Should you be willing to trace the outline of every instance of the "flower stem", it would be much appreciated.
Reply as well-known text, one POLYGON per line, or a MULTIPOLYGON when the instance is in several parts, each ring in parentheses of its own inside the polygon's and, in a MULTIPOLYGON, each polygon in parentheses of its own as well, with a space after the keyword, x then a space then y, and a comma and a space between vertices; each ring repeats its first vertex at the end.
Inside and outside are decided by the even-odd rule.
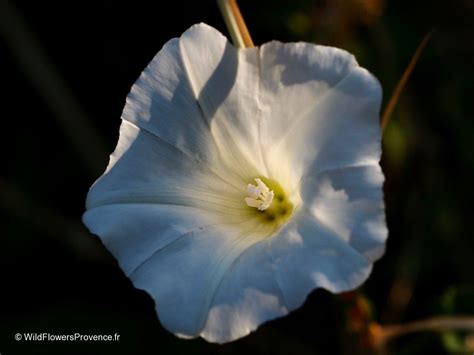
POLYGON ((250 48, 254 47, 254 44, 236 1, 237 0, 218 0, 218 2, 222 15, 227 26, 233 42, 237 48, 250 48))
POLYGON ((383 113, 381 120, 381 126, 383 132, 387 126, 391 116, 398 102, 399 98, 411 75, 421 55, 429 41, 432 35, 432 30, 426 34, 416 50, 410 62, 405 70, 396 86, 386 107, 383 113))

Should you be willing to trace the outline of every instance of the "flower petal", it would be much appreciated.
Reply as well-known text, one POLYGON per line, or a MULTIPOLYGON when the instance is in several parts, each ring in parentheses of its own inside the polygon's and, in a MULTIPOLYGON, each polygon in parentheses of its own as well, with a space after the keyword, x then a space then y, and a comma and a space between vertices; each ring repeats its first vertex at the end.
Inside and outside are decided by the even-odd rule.
POLYGON ((147 291, 155 301, 157 313, 163 325, 169 330, 183 337, 197 337, 205 324, 214 293, 228 269, 243 251, 259 240, 252 237, 251 233, 242 233, 241 229, 229 225, 224 229, 216 224, 212 215, 189 207, 132 204, 117 204, 97 207, 87 211, 82 219, 92 232, 100 236, 101 240, 117 259, 121 267, 137 288, 147 291))
POLYGON ((306 211, 300 211, 298 215, 275 236, 254 245, 243 252, 224 276, 214 296, 207 321, 201 336, 210 341, 221 343, 237 339, 248 334, 264 322, 286 314, 302 305, 309 293, 316 288, 323 288, 333 292, 343 292, 359 286, 368 277, 373 264, 336 234, 318 221, 306 211))
POLYGON ((272 42, 262 47, 262 90, 263 116, 262 141, 272 142, 272 149, 266 151, 266 163, 272 170, 269 175, 281 180, 289 181, 295 187, 304 173, 310 169, 312 173, 341 166, 370 163, 378 163, 380 156, 380 144, 379 111, 381 100, 381 89, 379 83, 369 72, 359 67, 352 55, 342 50, 333 48, 306 44, 283 44, 272 42))
POLYGON ((131 203, 165 205, 176 205, 194 207, 208 211, 212 211, 219 216, 223 215, 242 221, 248 211, 243 202, 245 191, 241 186, 234 186, 227 180, 214 173, 207 165, 194 161, 181 151, 131 123, 123 121, 120 130, 120 138, 116 149, 112 155, 107 170, 92 187, 87 198, 87 209, 110 204, 131 203))
POLYGON ((279 139, 287 130, 294 120, 300 117, 315 105, 326 93, 337 85, 352 69, 358 65, 353 55, 347 52, 337 48, 314 45, 309 43, 284 43, 273 41, 262 45, 260 50, 261 62, 261 102, 265 109, 266 131, 271 139, 279 139))
POLYGON ((272 260, 268 249, 269 245, 268 241, 262 241, 243 252, 224 276, 214 296, 207 321, 201 335, 205 339, 212 342, 222 343, 235 340, 247 335, 264 322, 284 315, 288 313, 279 284, 275 278, 272 260))
POLYGON ((242 253, 258 241, 251 233, 243 233, 240 228, 234 228, 228 226, 210 226, 191 231, 174 242, 151 256, 132 273, 130 277, 136 287, 145 290, 155 299, 157 312, 161 322, 167 329, 182 337, 190 338, 199 336, 205 326, 209 310, 213 302, 215 293, 229 269, 242 253))
POLYGON ((192 27, 181 36, 181 53, 183 62, 202 111, 209 122, 213 136, 225 162, 231 162, 234 169, 238 169, 241 164, 242 157, 248 161, 254 163, 259 173, 265 172, 260 149, 258 124, 259 126, 259 108, 257 99, 259 70, 259 56, 257 48, 237 49, 219 32, 210 26, 202 24, 192 27))
POLYGON ((370 273, 372 265, 369 261, 333 232, 304 211, 300 211, 300 215, 291 223, 284 228, 279 235, 272 239, 270 248, 275 269, 275 277, 279 282, 285 303, 290 311, 302 305, 309 293, 316 288, 323 288, 335 293, 347 291, 355 288, 365 281, 370 273))
POLYGON ((209 214, 194 208, 177 206, 171 206, 148 204, 112 204, 94 208, 87 210, 83 217, 83 222, 91 232, 99 236, 106 247, 116 258, 124 273, 128 276, 154 254, 167 247, 181 237, 206 226, 216 223, 214 218, 209 214))
POLYGON ((123 113, 123 118, 152 133, 181 150, 187 155, 208 164, 221 175, 240 175, 241 181, 248 182, 249 177, 255 176, 264 169, 258 139, 258 121, 255 117, 257 110, 256 98, 258 83, 258 54, 257 49, 237 51, 217 30, 204 24, 191 26, 179 39, 172 40, 166 44, 144 71, 133 87, 123 113))
POLYGON ((213 158, 208 142, 213 142, 207 124, 203 117, 187 78, 180 56, 179 39, 173 39, 168 42, 149 64, 133 86, 129 95, 122 115, 122 119, 129 121, 155 135, 165 142, 177 148, 194 160, 207 161, 213 158))
POLYGON ((303 202, 317 220, 336 234, 372 262, 378 259, 383 255, 388 232, 386 228, 382 187, 384 179, 380 165, 372 165, 338 168, 311 176, 306 176, 302 182, 302 194, 303 202))

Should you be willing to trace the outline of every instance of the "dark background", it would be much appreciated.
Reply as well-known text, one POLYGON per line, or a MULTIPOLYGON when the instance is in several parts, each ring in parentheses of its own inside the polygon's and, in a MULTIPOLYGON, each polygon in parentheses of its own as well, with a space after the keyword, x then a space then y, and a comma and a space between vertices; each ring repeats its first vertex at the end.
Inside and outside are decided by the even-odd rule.
MULTIPOLYGON (((214 1, 99 1, 0 1, 0 148, 2 159, 0 181, 0 354, 127 354, 136 353, 165 354, 332 354, 347 353, 346 313, 339 297, 315 290, 303 307, 286 317, 264 325, 248 337, 220 347, 201 340, 181 341, 162 328, 155 314, 153 302, 144 292, 134 289, 105 248, 80 224, 87 190, 105 168, 117 141, 120 116, 128 91, 146 65, 169 38, 177 37, 194 23, 205 22, 228 34, 214 1), (14 342, 16 332, 107 334, 121 334, 119 343, 82 343, 14 342)), ((437 1, 330 0, 264 1, 239 0, 255 44, 275 39, 283 41, 307 41, 344 48, 354 53, 361 64, 378 77, 384 89, 385 103, 423 36, 434 28, 434 34, 403 94, 384 137, 383 169, 386 175, 385 192, 389 238, 386 255, 376 264, 372 275, 361 290, 369 302, 374 320, 383 324, 406 322, 440 314, 474 314, 474 249, 472 213, 474 171, 473 116, 474 71, 473 25, 474 3, 469 0, 437 1)), ((389 345, 392 354, 454 354, 456 347, 470 348, 474 335, 425 333, 399 338, 389 345)))

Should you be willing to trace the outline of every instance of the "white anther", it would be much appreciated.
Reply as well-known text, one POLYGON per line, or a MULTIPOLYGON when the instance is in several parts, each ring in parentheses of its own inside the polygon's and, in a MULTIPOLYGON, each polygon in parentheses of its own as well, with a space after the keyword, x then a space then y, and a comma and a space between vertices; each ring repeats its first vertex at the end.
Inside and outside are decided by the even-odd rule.
POLYGON ((267 187, 264 182, 257 178, 255 180, 257 185, 248 184, 247 189, 249 196, 245 198, 245 201, 249 207, 256 207, 259 211, 263 211, 269 208, 273 200, 274 196, 274 192, 267 187))

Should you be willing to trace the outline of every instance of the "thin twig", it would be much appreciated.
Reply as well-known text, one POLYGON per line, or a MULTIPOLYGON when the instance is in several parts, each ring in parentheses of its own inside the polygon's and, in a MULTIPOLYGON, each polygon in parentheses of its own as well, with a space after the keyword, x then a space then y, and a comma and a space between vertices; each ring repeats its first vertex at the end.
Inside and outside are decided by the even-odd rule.
POLYGON ((410 62, 404 72, 402 76, 397 84, 385 109, 382 115, 381 122, 381 126, 383 132, 388 124, 391 116, 397 104, 401 94, 409 79, 421 55, 429 41, 432 35, 432 31, 430 31, 423 39, 416 50, 410 62))
POLYGON ((455 330, 474 331, 474 316, 437 316, 431 318, 404 324, 381 326, 381 332, 378 340, 384 343, 398 337, 408 334, 418 332, 433 331, 438 332, 442 331, 455 330))
POLYGON ((222 13, 222 15, 227 26, 232 39, 234 44, 238 48, 250 48, 254 47, 254 44, 247 27, 237 3, 236 0, 218 0, 218 4, 222 13))

